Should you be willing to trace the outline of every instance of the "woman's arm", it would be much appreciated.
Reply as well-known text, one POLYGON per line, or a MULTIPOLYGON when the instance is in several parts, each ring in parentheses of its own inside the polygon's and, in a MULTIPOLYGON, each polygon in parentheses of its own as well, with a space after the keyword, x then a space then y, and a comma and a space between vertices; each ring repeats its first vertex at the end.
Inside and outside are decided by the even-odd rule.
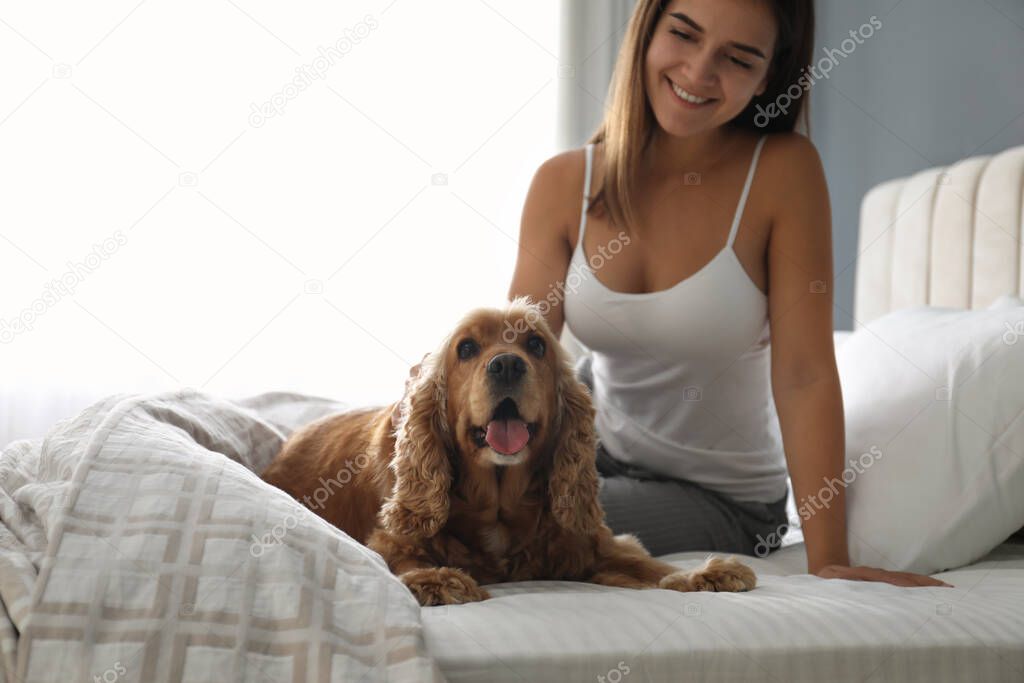
POLYGON ((903 586, 948 584, 926 576, 865 567, 850 567, 847 539, 845 489, 842 476, 845 463, 844 414, 833 340, 833 280, 830 206, 823 168, 814 145, 803 135, 791 134, 771 138, 776 143, 771 163, 777 171, 768 175, 778 201, 769 242, 769 312, 771 335, 773 395, 778 412, 785 453, 804 536, 809 572, 825 577, 883 581, 903 586))
MULTIPOLYGON (((541 302, 554 290, 563 289, 572 253, 567 228, 573 217, 578 221, 582 207, 583 159, 580 149, 561 153, 545 161, 537 170, 531 183, 523 208, 515 269, 508 293, 509 301, 517 296, 530 295, 534 301, 541 302), (571 196, 577 198, 579 206, 568 205, 571 196)), ((554 304, 547 306, 546 321, 556 337, 560 337, 564 320, 564 312, 561 305, 563 297, 559 294, 554 304)))

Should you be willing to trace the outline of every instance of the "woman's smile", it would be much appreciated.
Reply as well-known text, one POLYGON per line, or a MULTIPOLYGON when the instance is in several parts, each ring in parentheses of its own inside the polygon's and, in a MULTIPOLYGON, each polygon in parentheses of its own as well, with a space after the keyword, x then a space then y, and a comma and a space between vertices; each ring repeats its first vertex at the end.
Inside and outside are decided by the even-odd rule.
POLYGON ((682 88, 666 77, 666 80, 670 87, 677 101, 691 109, 696 109, 717 101, 715 98, 700 97, 682 88))

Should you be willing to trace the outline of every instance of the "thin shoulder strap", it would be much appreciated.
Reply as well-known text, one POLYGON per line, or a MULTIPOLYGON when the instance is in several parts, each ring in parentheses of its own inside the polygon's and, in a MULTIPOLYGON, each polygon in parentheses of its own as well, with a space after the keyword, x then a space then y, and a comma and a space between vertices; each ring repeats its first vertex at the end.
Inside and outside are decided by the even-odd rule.
POLYGON ((767 135, 762 135, 758 141, 754 151, 751 163, 741 195, 734 217, 727 242, 727 246, 732 246, 734 240, 737 233, 754 175, 758 159, 763 145, 766 139, 767 135))
POLYGON ((593 155, 593 143, 588 143, 585 148, 585 156, 586 158, 583 191, 582 210, 577 244, 582 244, 589 203, 589 195, 592 175, 593 155))

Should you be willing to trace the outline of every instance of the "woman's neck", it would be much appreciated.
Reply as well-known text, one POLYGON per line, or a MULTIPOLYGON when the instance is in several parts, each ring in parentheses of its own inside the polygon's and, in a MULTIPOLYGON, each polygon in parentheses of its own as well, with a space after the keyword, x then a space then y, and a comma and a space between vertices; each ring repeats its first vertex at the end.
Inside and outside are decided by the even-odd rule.
POLYGON ((655 132, 647 148, 643 166, 648 177, 655 179, 707 172, 721 160, 727 156, 738 136, 736 132, 727 126, 720 126, 691 136, 681 137, 670 135, 659 127, 655 132))

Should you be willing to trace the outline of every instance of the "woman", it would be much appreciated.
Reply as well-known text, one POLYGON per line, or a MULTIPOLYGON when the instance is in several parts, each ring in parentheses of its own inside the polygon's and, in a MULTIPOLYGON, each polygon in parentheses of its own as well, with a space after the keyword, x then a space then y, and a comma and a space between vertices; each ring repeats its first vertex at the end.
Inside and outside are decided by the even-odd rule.
POLYGON ((518 260, 508 296, 529 295, 542 302, 555 290, 561 295, 545 319, 557 335, 566 323, 591 352, 577 368, 596 398, 601 500, 614 533, 635 533, 654 555, 690 550, 730 551, 762 555, 778 545, 786 527, 787 466, 802 519, 809 572, 823 577, 882 581, 904 586, 949 585, 930 577, 849 565, 843 488, 827 482, 841 479, 844 462, 843 408, 833 346, 830 206, 822 167, 813 144, 794 130, 806 99, 779 98, 792 84, 807 83, 813 40, 812 0, 638 0, 619 57, 604 121, 585 147, 549 158, 536 172, 524 206, 518 260), (829 487, 834 497, 823 507, 815 495, 829 487))

